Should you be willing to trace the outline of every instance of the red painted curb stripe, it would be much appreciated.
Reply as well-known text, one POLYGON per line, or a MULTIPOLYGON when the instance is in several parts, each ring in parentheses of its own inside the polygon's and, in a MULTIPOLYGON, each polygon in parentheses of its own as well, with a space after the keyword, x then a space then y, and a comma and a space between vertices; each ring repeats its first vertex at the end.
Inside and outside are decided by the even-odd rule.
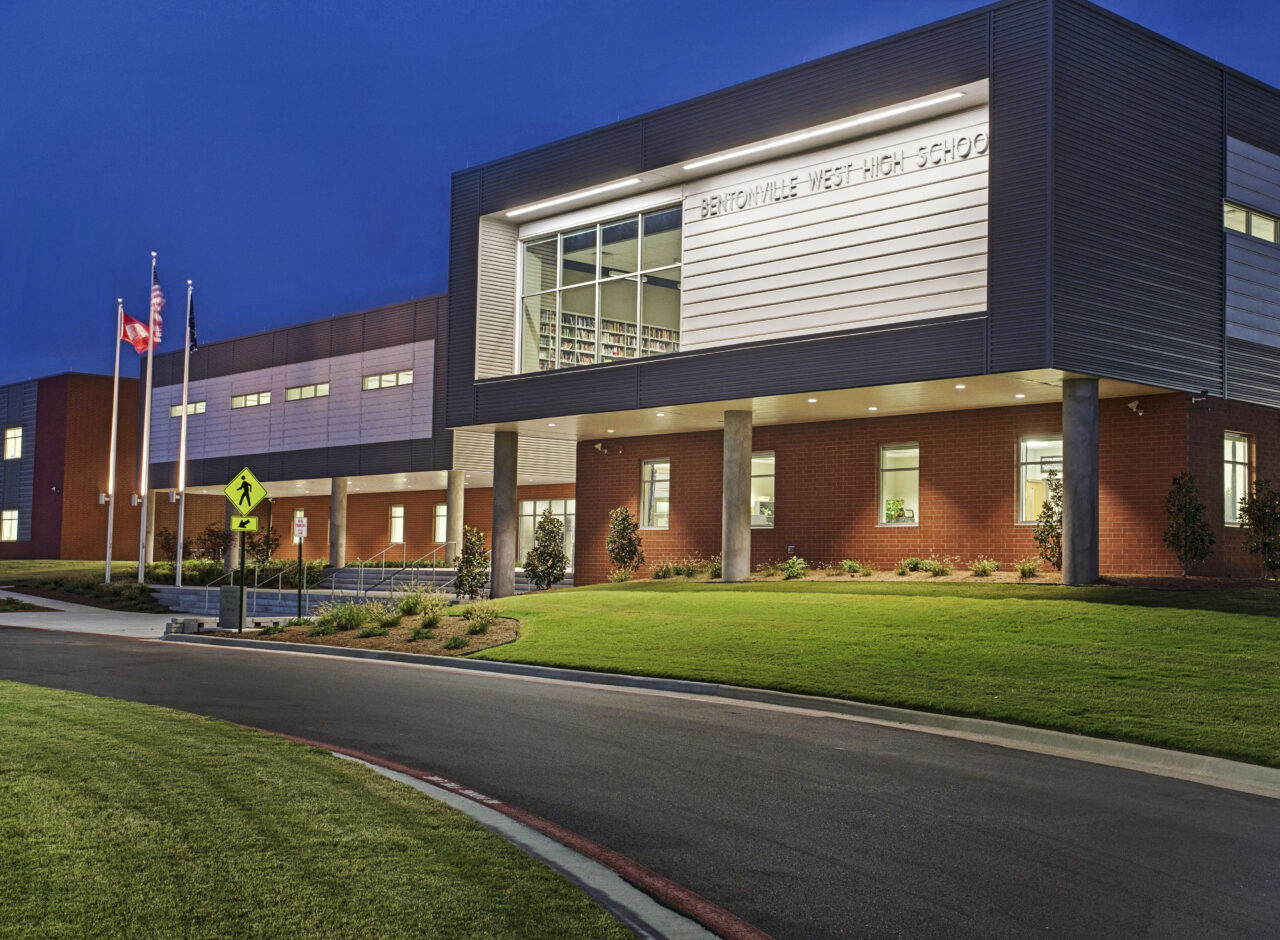
POLYGON ((725 940, 772 940, 771 936, 694 892, 677 884, 621 854, 598 844, 539 816, 517 808, 440 776, 352 749, 266 729, 259 729, 294 741, 351 757, 415 778, 450 791, 494 810, 556 841, 604 866, 666 906, 696 921, 725 940))

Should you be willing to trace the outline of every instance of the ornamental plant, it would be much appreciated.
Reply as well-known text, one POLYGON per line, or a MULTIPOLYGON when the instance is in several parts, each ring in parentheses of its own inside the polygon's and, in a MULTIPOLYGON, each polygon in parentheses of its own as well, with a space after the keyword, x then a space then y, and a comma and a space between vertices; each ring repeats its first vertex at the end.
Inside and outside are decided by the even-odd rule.
POLYGON ((1193 474, 1185 471, 1174 477, 1165 501, 1166 511, 1169 523, 1162 540, 1178 558, 1185 578, 1190 567, 1203 561, 1211 554, 1215 539, 1210 526, 1204 518, 1205 506, 1200 500, 1193 474))
POLYGON ((643 565, 645 558, 639 533, 639 523, 629 507, 622 506, 610 511, 610 530, 606 542, 606 548, 613 571, 610 579, 626 581, 643 565))
POLYGON ((1280 571, 1280 491, 1272 490, 1268 480, 1262 479, 1256 481, 1251 493, 1240 501, 1240 524, 1246 535, 1245 547, 1252 554, 1259 556, 1269 578, 1275 579, 1280 571))
POLYGON ((1032 533, 1033 538, 1039 547, 1039 555, 1057 570, 1061 570, 1062 560, 1063 484, 1056 468, 1050 468, 1047 473, 1047 496, 1042 506, 1032 533))
POLYGON ((460 596, 478 597, 489 579, 489 562, 486 556, 484 534, 481 530, 468 526, 464 526, 463 544, 457 563, 455 582, 455 590, 460 596))
POLYGON ((547 508, 540 516, 535 529, 533 545, 524 561, 524 572, 530 583, 540 590, 545 590, 562 580, 567 568, 568 561, 564 546, 564 523, 547 508))

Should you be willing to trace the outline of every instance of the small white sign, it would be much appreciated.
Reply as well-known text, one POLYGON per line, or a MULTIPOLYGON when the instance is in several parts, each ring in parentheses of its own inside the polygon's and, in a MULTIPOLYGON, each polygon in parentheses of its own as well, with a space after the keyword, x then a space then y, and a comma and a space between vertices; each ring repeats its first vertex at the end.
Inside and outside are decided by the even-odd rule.
POLYGON ((300 539, 307 537, 307 517, 295 517, 293 521, 293 538, 300 539))

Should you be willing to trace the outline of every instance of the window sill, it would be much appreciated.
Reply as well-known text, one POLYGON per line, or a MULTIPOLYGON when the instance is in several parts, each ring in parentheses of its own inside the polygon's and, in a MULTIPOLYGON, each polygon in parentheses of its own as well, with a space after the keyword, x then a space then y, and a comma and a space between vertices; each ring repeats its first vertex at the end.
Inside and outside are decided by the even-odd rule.
POLYGON ((896 523, 877 523, 877 528, 893 529, 908 528, 918 528, 920 523, 918 522, 896 523))

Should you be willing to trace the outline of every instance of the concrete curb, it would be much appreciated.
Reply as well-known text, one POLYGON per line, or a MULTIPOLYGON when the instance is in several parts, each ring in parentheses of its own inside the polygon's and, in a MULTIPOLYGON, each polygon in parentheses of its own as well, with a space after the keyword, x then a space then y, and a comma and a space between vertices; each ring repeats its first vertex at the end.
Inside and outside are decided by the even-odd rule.
POLYGON ((582 670, 395 652, 190 635, 169 635, 165 641, 344 657, 593 685, 737 701, 752 707, 778 709, 824 717, 838 717, 902 729, 958 738, 1184 780, 1280 800, 1280 769, 1210 756, 1021 725, 830 698, 685 680, 593 672, 582 670))

